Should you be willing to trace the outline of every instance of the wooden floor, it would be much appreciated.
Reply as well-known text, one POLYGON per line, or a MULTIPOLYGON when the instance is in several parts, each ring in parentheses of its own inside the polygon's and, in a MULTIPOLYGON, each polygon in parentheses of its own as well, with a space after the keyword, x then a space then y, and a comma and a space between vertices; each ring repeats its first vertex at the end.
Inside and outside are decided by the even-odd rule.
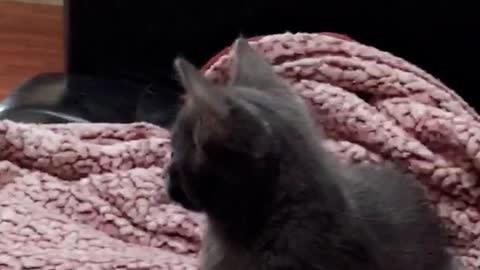
POLYGON ((0 0, 0 100, 4 98, 9 92, 20 83, 37 74, 50 71, 63 71, 63 12, 62 7, 49 5, 21 3, 3 0, 0 0))

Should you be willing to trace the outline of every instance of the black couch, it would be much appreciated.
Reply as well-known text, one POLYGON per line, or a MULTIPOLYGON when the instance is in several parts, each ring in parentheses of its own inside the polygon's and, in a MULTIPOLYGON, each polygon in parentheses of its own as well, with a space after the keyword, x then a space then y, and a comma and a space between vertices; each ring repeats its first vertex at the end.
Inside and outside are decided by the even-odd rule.
POLYGON ((177 111, 181 91, 176 82, 172 69, 172 59, 180 53, 200 66, 216 53, 232 42, 240 33, 249 36, 286 32, 336 32, 346 34, 359 41, 389 51, 410 61, 425 69, 454 89, 473 106, 478 109, 480 104, 476 97, 478 70, 468 65, 478 63, 480 59, 480 41, 476 36, 480 31, 480 21, 472 4, 466 1, 438 1, 434 3, 408 0, 385 3, 369 1, 285 1, 277 0, 195 1, 177 0, 173 1, 127 0, 65 0, 66 30, 66 74, 42 74, 16 89, 15 94, 4 102, 2 117, 17 120, 43 122, 70 122, 74 121, 115 122, 147 121, 163 126, 169 126, 177 111), (50 94, 38 95, 38 91, 50 94))

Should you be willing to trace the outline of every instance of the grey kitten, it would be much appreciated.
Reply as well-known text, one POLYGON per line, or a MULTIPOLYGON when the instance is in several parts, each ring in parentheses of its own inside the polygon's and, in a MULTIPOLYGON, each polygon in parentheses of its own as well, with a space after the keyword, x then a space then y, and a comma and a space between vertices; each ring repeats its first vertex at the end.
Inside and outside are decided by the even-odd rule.
POLYGON ((348 270, 352 269, 385 270, 451 270, 451 259, 445 248, 445 239, 438 219, 430 209, 420 188, 415 185, 415 180, 388 167, 341 167, 321 149, 321 140, 305 107, 292 92, 287 84, 276 75, 270 65, 242 38, 234 43, 234 64, 229 85, 225 87, 213 85, 191 64, 180 58, 174 62, 182 84, 188 94, 172 129, 173 158, 169 169, 168 192, 171 198, 188 209, 207 213, 208 229, 202 248, 202 270, 242 270, 297 269, 348 270))

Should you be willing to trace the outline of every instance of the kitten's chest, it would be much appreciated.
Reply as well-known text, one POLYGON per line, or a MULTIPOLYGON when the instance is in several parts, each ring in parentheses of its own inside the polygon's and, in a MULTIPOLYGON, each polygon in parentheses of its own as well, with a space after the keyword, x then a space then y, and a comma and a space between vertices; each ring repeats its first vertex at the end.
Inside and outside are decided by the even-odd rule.
POLYGON ((258 262, 254 262, 254 256, 249 251, 233 246, 229 243, 227 243, 211 232, 207 232, 203 242, 200 255, 201 265, 201 270, 240 270, 249 269, 254 270, 258 269, 258 262))

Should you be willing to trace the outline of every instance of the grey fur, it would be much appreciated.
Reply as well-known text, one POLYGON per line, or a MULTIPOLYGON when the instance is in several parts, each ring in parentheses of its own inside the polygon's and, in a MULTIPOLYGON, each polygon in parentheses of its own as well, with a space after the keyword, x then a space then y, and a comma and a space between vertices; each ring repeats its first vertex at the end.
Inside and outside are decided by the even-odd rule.
POLYGON ((186 103, 177 118, 172 131, 172 145, 174 153, 169 170, 168 192, 172 198, 190 210, 205 212, 208 218, 208 229, 202 250, 202 270, 268 270, 272 269, 365 270, 450 270, 450 257, 445 248, 446 243, 439 220, 429 207, 422 191, 411 176, 405 175, 390 167, 341 167, 320 147, 321 140, 305 108, 291 92, 287 84, 277 77, 268 63, 241 38, 235 42, 235 58, 231 84, 223 88, 209 84, 195 68, 185 60, 177 60, 176 66, 182 84, 188 92, 186 103))

